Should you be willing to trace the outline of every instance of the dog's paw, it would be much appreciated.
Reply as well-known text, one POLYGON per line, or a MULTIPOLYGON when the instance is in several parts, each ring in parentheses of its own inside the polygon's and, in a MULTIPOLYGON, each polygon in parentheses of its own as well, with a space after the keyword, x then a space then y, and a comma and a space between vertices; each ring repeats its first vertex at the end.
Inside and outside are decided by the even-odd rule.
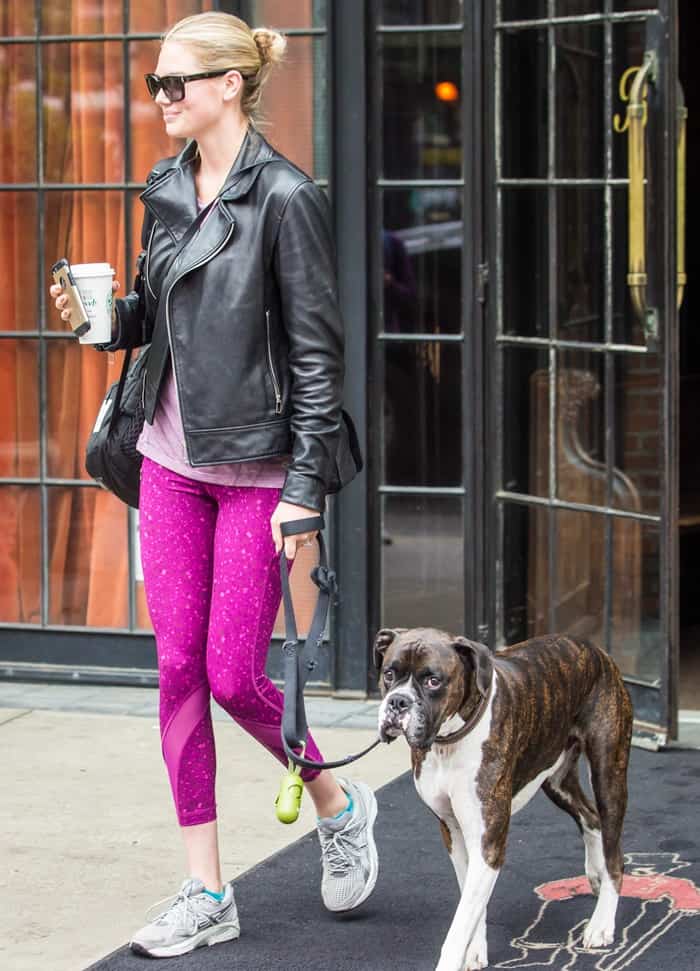
POLYGON ((486 942, 483 942, 478 945, 472 943, 468 948, 464 967, 464 971, 479 971, 488 967, 488 956, 486 942))
POLYGON ((585 949, 598 949, 607 947, 612 945, 614 937, 614 927, 598 924, 593 917, 589 922, 584 933, 582 944, 585 949))

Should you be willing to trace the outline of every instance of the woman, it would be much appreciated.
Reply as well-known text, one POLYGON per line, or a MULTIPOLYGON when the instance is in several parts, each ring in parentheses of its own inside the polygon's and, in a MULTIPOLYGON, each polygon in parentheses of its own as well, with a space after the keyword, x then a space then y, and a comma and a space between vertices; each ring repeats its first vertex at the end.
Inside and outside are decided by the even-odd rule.
MULTIPOLYGON (((290 566, 299 543, 312 543, 315 533, 281 539, 280 523, 318 514, 327 496, 347 479, 348 445, 341 416, 343 344, 328 202, 313 180, 270 146, 255 127, 258 103, 269 69, 282 58, 287 41, 277 32, 250 28, 239 17, 207 12, 178 21, 164 36, 155 72, 146 79, 170 135, 189 139, 178 156, 157 163, 141 196, 146 208, 136 289, 115 303, 113 342, 100 350, 151 343, 143 393, 146 422, 137 446, 143 457, 140 493, 140 536, 146 595, 157 643, 162 748, 186 849, 188 874, 171 906, 132 936, 132 950, 154 956, 170 956, 240 935, 232 882, 222 885, 217 839, 214 742, 209 695, 286 766, 280 740, 281 694, 265 675, 266 654, 281 596, 277 555, 283 546, 290 566)), ((304 770, 302 774, 316 809, 323 864, 322 897, 330 911, 350 910, 366 899, 374 888, 379 868, 373 832, 377 801, 367 785, 336 779, 327 771, 304 770)), ((60 289, 50 288, 64 321, 70 318, 60 289)), ((310 736, 305 753, 314 760, 323 758, 310 736)))

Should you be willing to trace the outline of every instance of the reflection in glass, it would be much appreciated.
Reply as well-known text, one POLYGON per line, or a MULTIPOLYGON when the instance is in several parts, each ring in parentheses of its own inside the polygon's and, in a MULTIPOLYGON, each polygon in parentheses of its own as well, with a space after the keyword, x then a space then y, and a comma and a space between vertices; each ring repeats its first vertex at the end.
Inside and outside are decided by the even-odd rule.
POLYGON ((380 0, 379 22, 384 25, 425 25, 455 23, 462 21, 463 11, 463 0, 380 0))
POLYGON ((453 633, 464 633, 463 525, 462 502, 460 498, 408 496, 384 496, 382 500, 382 552, 381 556, 382 588, 380 626, 434 626, 439 617, 439 626, 453 633))
POLYGON ((0 194, 0 264, 3 268, 6 281, 10 279, 3 292, 3 302, 2 329, 19 331, 39 328, 36 258, 28 258, 28 254, 35 254, 38 246, 37 235, 37 195, 34 191, 18 192, 7 191, 0 194))
POLYGON ((0 486, 0 622, 41 624, 41 575, 40 494, 38 486, 0 486))
POLYGON ((625 519, 615 519, 613 523, 613 547, 615 554, 613 569, 613 616, 611 654, 625 675, 649 683, 657 683, 661 676, 662 653, 660 649, 661 639, 660 607, 661 599, 660 578, 661 574, 660 539, 656 528, 625 519))
MULTIPOLYGON (((4 44, 2 48, 2 84, 0 88, 0 106, 3 122, 0 128, 0 181, 8 183, 34 182, 36 178, 36 107, 35 50, 31 44, 4 44)), ((0 25, 4 16, 0 11, 0 25)))
POLYGON ((459 189, 441 189, 384 190, 384 226, 382 230, 383 267, 384 276, 382 329, 389 333, 453 333, 461 331, 463 225, 461 219, 461 195, 459 189))
MULTIPOLYGON (((557 496, 563 500, 597 506, 607 506, 607 477, 605 461, 605 377, 604 356, 600 354, 567 350, 559 352, 559 362, 557 396, 557 457, 557 496)), ((614 476, 614 491, 629 498, 629 485, 620 474, 614 476)), ((547 401, 542 400, 542 409, 548 412, 547 401)))
POLYGON ((380 34, 378 39, 381 76, 382 154, 380 168, 382 177, 396 179, 423 178, 462 178, 462 162, 461 100, 462 92, 462 38, 460 32, 446 33, 410 34, 396 33, 380 34))
POLYGON ((557 248, 556 261, 558 337, 562 339, 605 341, 605 269, 604 265, 605 247, 605 215, 603 190, 589 187, 571 188, 559 188, 555 195, 557 210, 557 248))
POLYGON ((547 189, 527 187, 507 187, 501 190, 502 196, 501 218, 503 258, 496 270, 502 277, 502 299, 503 331, 507 335, 549 337, 548 290, 549 274, 547 208, 547 189))
MULTIPOLYGON (((612 194, 612 264, 613 340, 617 343, 630 344, 644 347, 646 343, 644 332, 633 306, 627 281, 629 258, 628 238, 628 187, 616 187, 612 194)), ((653 237, 647 226, 647 253, 650 252, 650 241, 653 237)))
MULTIPOLYGON (((601 645, 605 643, 604 611, 606 572, 605 516, 591 513, 558 509, 554 514, 556 554, 556 573, 549 589, 537 590, 535 600, 540 604, 552 597, 554 609, 554 628, 576 636, 590 638, 601 645)), ((539 557, 546 554, 546 532, 540 528, 540 511, 533 510, 533 541, 530 547, 531 564, 533 569, 539 557)), ((614 562, 619 563, 624 547, 613 551, 614 562)), ((629 520, 633 529, 638 530, 639 524, 629 520)))
POLYGON ((504 120, 499 136, 502 140, 502 177, 507 178, 544 178, 547 174, 547 127, 548 115, 547 92, 547 31, 538 29, 527 29, 499 33, 501 48, 501 83, 500 88, 501 116, 504 120))
POLYGON ((38 341, 26 339, 19 340, 11 339, 0 339, 0 388, 2 392, 2 406, 0 410, 0 478, 39 477, 39 374, 38 341))
POLYGON ((502 573, 503 629, 501 633, 503 643, 510 645, 551 629, 548 613, 549 602, 542 592, 549 589, 549 557, 545 554, 535 560, 529 553, 530 542, 539 544, 540 549, 548 550, 548 518, 545 510, 513 503, 503 503, 503 538, 502 573))
POLYGON ((462 479, 461 350, 458 345, 434 343, 392 343, 384 343, 384 399, 381 453, 383 460, 383 482, 394 485, 418 485, 425 486, 460 485, 462 479))
POLYGON ((503 470, 503 480, 499 487, 505 490, 543 496, 549 495, 549 419, 548 396, 548 353, 545 349, 503 348, 503 376, 502 395, 507 405, 503 412, 503 438, 501 443, 503 470))
POLYGON ((555 32, 556 56, 556 156, 555 173, 558 177, 573 178, 599 178, 603 176, 604 154, 604 31, 602 25, 583 25, 575 24, 558 28, 555 32))
POLYGON ((85 42, 78 43, 49 43, 42 45, 43 97, 44 179, 49 182, 98 183, 124 181, 124 135, 123 47, 119 42, 85 42))
POLYGON ((127 506, 110 493, 97 487, 48 488, 49 620, 50 624, 124 628, 128 623, 127 506))
POLYGON ((521 20, 538 19, 547 16, 547 0, 500 0, 501 20, 521 20))
POLYGON ((663 377, 660 357, 657 353, 642 355, 615 355, 616 428, 615 443, 615 462, 629 483, 631 492, 623 501, 616 502, 616 506, 634 511, 639 510, 652 515, 660 515, 662 487, 662 431, 663 377))

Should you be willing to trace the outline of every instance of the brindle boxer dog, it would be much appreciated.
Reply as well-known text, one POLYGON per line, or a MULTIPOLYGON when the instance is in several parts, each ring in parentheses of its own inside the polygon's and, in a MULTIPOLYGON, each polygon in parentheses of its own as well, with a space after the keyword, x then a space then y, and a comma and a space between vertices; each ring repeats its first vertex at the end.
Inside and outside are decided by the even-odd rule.
POLYGON ((470 971, 487 967, 486 908, 504 860, 510 818, 542 787, 552 801, 572 816, 584 838, 586 874, 598 899, 582 939, 584 948, 599 948, 612 943, 623 868, 620 840, 627 799, 627 772, 632 726, 632 704, 619 672, 610 657, 595 645, 563 634, 535 638, 493 653, 485 645, 432 628, 379 630, 374 647, 383 697, 379 713, 379 733, 384 741, 403 733, 410 747, 415 784, 420 797, 438 817, 443 837, 454 866, 462 894, 442 949, 437 971, 470 971), (582 753, 589 764, 595 806, 580 787, 577 762, 582 753))

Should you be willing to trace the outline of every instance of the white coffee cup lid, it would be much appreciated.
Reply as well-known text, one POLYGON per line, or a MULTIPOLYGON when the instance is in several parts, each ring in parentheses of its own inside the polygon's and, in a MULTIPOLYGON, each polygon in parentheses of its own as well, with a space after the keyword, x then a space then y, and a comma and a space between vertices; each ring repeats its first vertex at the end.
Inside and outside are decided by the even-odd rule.
POLYGON ((92 276, 113 275, 115 271, 108 262, 100 262, 98 263, 72 264, 71 269, 74 274, 85 276, 92 276))

